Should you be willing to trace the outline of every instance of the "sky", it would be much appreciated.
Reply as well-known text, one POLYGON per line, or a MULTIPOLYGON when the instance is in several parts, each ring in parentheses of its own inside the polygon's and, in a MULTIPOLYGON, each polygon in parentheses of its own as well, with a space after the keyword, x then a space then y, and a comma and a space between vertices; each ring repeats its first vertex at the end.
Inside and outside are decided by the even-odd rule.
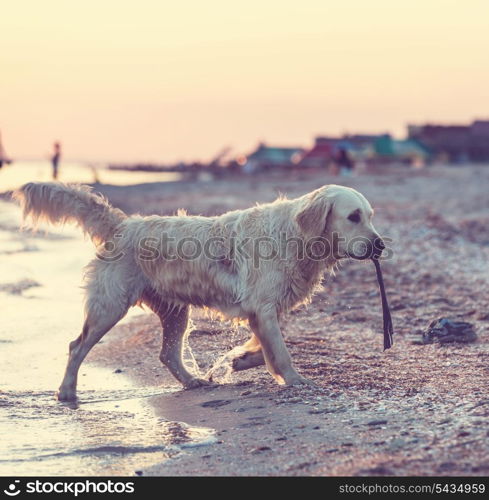
POLYGON ((78 3, 65 0, 3 0, 1 8, 0 51, 0 128, 5 148, 12 158, 42 158, 49 155, 54 140, 62 141, 65 158, 95 161, 156 162, 208 160, 227 145, 239 153, 250 151, 259 140, 275 145, 310 146, 317 135, 363 132, 391 132, 402 137, 407 123, 427 121, 445 123, 470 121, 475 118, 489 118, 489 0, 296 0, 232 2, 228 0, 84 0, 78 3))

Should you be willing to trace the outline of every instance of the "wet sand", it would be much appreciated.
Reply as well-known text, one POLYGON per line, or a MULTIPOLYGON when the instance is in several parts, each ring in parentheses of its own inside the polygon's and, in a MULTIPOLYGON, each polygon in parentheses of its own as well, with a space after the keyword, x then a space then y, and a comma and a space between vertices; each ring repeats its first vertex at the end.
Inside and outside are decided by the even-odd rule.
MULTIPOLYGON (((140 425, 141 438, 135 428, 122 428, 121 435, 130 434, 131 447, 139 441, 162 447, 161 434, 144 434, 156 422, 179 422, 216 431, 215 442, 204 447, 181 449, 163 456, 132 461, 121 474, 174 475, 487 475, 489 468, 488 420, 489 294, 489 242, 487 237, 489 168, 436 168, 426 171, 393 170, 388 175, 350 178, 345 183, 362 191, 376 208, 376 228, 393 239, 394 259, 382 263, 396 331, 394 348, 382 353, 382 316, 374 269, 369 263, 347 262, 335 277, 328 278, 313 302, 284 318, 283 329, 286 341, 299 371, 316 382, 317 387, 286 388, 276 385, 263 367, 231 375, 224 366, 218 374, 216 387, 183 392, 157 359, 162 335, 158 319, 150 313, 140 314, 113 329, 90 355, 81 372, 95 372, 94 365, 131 382, 133 391, 142 391, 156 416, 140 425), (431 321, 444 315, 474 323, 479 339, 475 344, 419 345, 414 343, 431 321)), ((190 212, 210 215, 273 199, 279 191, 295 197, 328 182, 343 183, 344 179, 316 175, 282 176, 269 179, 259 178, 196 184, 180 183, 120 187, 97 186, 111 201, 128 212, 171 214, 183 207, 190 212)), ((189 343, 203 374, 225 353, 248 337, 247 329, 209 319, 197 310, 193 312, 194 330, 189 343)), ((100 390, 92 385, 81 390, 80 402, 99 397, 112 399, 110 388, 100 390)), ((108 469, 99 463, 96 475, 108 469)), ((63 345, 72 337, 64 331, 63 345)), ((63 253, 60 263, 70 255, 63 253)))

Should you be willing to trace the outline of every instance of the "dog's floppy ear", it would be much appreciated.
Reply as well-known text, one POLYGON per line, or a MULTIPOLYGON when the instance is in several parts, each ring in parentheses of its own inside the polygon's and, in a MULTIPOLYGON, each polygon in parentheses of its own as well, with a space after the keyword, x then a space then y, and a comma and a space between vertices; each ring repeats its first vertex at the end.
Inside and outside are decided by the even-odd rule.
POLYGON ((319 236, 325 231, 327 218, 332 209, 333 203, 327 188, 321 188, 310 193, 303 198, 302 204, 296 217, 296 220, 303 233, 312 236, 319 236))

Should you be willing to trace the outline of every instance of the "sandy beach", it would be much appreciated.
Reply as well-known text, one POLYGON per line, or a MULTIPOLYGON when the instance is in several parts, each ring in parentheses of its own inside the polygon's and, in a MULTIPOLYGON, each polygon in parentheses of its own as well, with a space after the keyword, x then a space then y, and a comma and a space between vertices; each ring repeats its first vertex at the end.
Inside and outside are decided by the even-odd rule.
MULTIPOLYGON (((434 167, 418 171, 394 167, 377 175, 342 178, 310 173, 191 183, 181 182, 120 186, 97 184, 96 188, 127 213, 172 214, 181 207, 195 214, 212 215, 274 199, 280 193, 294 198, 327 183, 341 183, 360 190, 375 207, 375 224, 380 233, 392 239, 393 258, 382 262, 394 321, 395 346, 382 353, 382 313, 374 269, 370 263, 346 262, 335 277, 325 277, 324 288, 307 307, 302 307, 283 319, 284 336, 298 370, 318 386, 289 388, 276 385, 263 367, 231 374, 225 360, 216 374, 217 387, 183 391, 157 359, 162 335, 158 318, 140 310, 112 330, 92 351, 81 371, 103 370, 111 376, 99 390, 96 378, 81 388, 80 399, 109 400, 107 432, 98 436, 102 445, 113 446, 117 430, 110 412, 115 410, 117 390, 131 391, 134 401, 143 400, 147 412, 138 425, 120 424, 121 448, 93 462, 92 474, 120 473, 126 475, 485 475, 489 470, 488 398, 489 316, 489 198, 489 167, 458 167, 434 167), (442 316, 472 322, 479 339, 473 343, 419 345, 419 340, 430 322, 442 316), (198 439, 190 440, 183 429, 204 429, 198 439), (171 441, 165 437, 170 423, 180 423, 171 441), (148 454, 138 460, 138 435, 148 454), (130 457, 127 467, 117 470, 112 463, 130 457), (129 387, 116 387, 117 377, 128 381, 129 387), (147 448, 151 446, 159 447, 157 457, 147 448), (184 446, 196 442, 204 446, 184 446)), ((203 375, 229 350, 248 336, 247 329, 213 319, 194 309, 190 347, 203 375)), ((33 401, 42 423, 46 395, 57 388, 49 383, 22 386, 2 387, 3 410, 13 412, 11 404, 26 405, 25 400, 33 401)), ((45 321, 36 327, 37 336, 47 327, 57 331, 51 342, 62 352, 77 333, 73 313, 69 321, 46 310, 45 321)), ((81 272, 84 254, 72 247, 83 238, 70 234, 71 241, 56 251, 56 261, 74 273, 81 272)), ((0 294, 10 300, 16 293, 5 286, 29 278, 37 283, 39 292, 53 286, 49 277, 18 274, 0 282, 0 294)), ((32 317, 25 297, 9 310, 10 321, 32 317)), ((0 241, 0 252, 24 253, 6 237, 0 241)), ((4 233, 12 234, 16 214, 3 224, 4 233)), ((87 406, 82 405, 76 410, 63 407, 83 419, 87 406)), ((3 330, 0 338, 15 341, 15 334, 3 330)), ((124 409, 137 419, 142 409, 124 409)), ((14 357, 18 345, 14 343, 9 348, 14 357)), ((78 298, 69 299, 72 312, 78 298)), ((36 252, 44 255, 49 249, 41 248, 36 252)), ((53 400, 47 407, 60 408, 53 400)))

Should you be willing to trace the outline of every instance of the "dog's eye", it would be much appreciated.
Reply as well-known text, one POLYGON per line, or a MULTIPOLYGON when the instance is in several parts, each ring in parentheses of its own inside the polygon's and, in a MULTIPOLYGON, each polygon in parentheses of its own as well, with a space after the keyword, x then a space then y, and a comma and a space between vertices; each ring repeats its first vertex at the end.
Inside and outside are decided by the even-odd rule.
POLYGON ((348 216, 348 220, 349 220, 354 223, 359 223, 361 219, 360 215, 358 212, 354 212, 348 216))

